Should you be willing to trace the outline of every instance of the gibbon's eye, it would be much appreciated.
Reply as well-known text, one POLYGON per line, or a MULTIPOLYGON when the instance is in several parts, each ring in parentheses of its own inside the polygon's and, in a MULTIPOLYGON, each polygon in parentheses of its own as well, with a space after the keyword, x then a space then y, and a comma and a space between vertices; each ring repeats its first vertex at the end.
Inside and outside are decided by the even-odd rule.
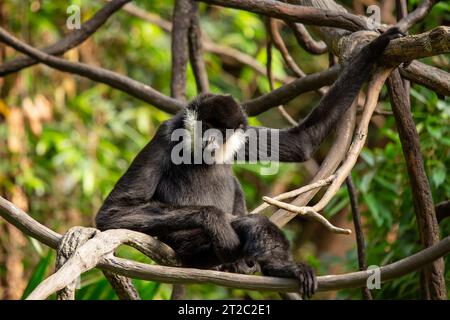
POLYGON ((244 129, 244 124, 240 124, 238 128, 240 129, 244 129))

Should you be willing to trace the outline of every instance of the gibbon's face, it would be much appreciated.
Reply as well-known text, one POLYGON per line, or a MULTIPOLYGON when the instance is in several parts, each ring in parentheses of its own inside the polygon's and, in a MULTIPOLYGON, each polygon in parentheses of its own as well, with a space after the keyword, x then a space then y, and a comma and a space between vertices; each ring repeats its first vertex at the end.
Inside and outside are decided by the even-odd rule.
POLYGON ((190 133, 192 142, 197 143, 201 142, 202 149, 208 151, 214 159, 214 163, 218 164, 229 163, 233 160, 236 153, 244 146, 246 138, 245 132, 248 126, 246 114, 240 104, 233 99, 231 95, 216 95, 208 94, 192 104, 187 108, 185 118, 185 127, 190 133))

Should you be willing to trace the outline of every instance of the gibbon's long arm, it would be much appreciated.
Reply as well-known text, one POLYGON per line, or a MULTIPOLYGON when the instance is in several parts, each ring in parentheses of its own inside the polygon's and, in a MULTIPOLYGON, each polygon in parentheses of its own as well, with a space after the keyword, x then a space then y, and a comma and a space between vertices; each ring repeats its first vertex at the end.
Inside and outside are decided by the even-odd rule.
POLYGON ((284 162, 302 162, 308 160, 314 153, 325 138, 336 125, 341 117, 351 105, 357 96, 363 84, 368 80, 373 66, 390 41, 401 36, 401 34, 397 28, 391 28, 363 48, 352 58, 344 69, 339 77, 320 102, 304 120, 298 126, 287 129, 271 129, 259 127, 251 127, 256 133, 258 141, 262 139, 267 140, 267 150, 258 146, 258 148, 253 147, 248 144, 246 146, 246 157, 250 160, 270 160, 276 160, 284 162), (278 159, 273 158, 274 154, 278 159), (277 139, 280 143, 276 143, 277 139))

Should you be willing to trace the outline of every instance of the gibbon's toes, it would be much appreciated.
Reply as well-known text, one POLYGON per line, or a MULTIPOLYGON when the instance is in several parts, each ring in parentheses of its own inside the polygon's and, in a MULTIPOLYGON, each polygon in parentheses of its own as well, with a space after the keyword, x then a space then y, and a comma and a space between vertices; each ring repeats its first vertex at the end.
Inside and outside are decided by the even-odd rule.
POLYGON ((301 263, 297 265, 297 277, 300 282, 300 293, 303 299, 308 299, 312 297, 312 296, 315 292, 317 288, 317 279, 315 275, 314 271, 310 266, 306 264, 301 263))
POLYGON ((391 27, 382 34, 382 36, 384 36, 390 39, 391 40, 402 37, 406 36, 407 35, 403 32, 397 27, 391 27))
POLYGON ((252 261, 248 261, 245 259, 240 259, 232 263, 230 263, 224 264, 218 267, 217 271, 222 271, 241 274, 253 274, 258 271, 259 271, 258 265, 256 262, 252 261))

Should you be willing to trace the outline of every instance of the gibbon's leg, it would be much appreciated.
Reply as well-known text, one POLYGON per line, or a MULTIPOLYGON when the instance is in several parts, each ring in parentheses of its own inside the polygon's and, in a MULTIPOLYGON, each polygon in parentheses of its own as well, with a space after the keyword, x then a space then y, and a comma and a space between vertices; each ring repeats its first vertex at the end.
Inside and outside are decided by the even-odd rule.
POLYGON ((154 203, 143 206, 122 208, 116 207, 105 212, 100 211, 96 219, 97 228, 101 230, 114 229, 122 228, 142 232, 152 236, 164 236, 174 231, 185 230, 200 228, 209 238, 215 253, 221 261, 226 262, 232 261, 239 249, 240 243, 238 236, 232 228, 230 222, 231 215, 227 215, 217 208, 212 206, 184 206, 180 207, 170 206, 158 203, 154 203))
POLYGON ((258 214, 254 214, 239 218, 232 222, 232 226, 239 236, 242 244, 242 254, 244 258, 250 258, 255 260, 260 266, 264 275, 299 279, 300 287, 299 292, 304 297, 311 297, 314 293, 317 287, 317 281, 313 269, 308 265, 301 263, 296 263, 291 255, 288 242, 281 230, 266 217, 258 214))

